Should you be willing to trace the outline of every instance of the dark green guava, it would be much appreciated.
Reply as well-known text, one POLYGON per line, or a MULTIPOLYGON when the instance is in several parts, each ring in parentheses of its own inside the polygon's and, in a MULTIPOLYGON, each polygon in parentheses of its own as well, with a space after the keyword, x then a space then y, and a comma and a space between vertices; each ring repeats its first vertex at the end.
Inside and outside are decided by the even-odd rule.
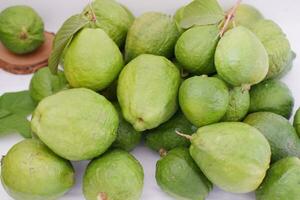
POLYGON ((263 111, 272 112, 283 116, 288 119, 289 119, 292 113, 293 108, 294 104, 294 99, 291 92, 286 84, 283 83, 278 80, 267 80, 263 82, 252 87, 250 91, 250 107, 249 111, 250 113, 263 111))
POLYGON ((7 49, 14 53, 19 54, 24 54, 29 53, 35 50, 43 44, 44 40, 44 24, 40 16, 30 7, 21 5, 23 6, 14 6, 4 9, 0 14, 0 40, 7 49))
POLYGON ((271 147, 272 153, 272 162, 275 162, 283 158, 293 156, 300 156, 300 140, 296 132, 293 127, 286 118, 283 117, 274 113, 268 112, 256 112, 258 113, 253 113, 249 115, 245 118, 244 122, 258 129, 266 138, 269 142, 271 147))
POLYGON ((5 157, 1 160, 1 180, 4 188, 13 199, 18 200, 54 200, 65 194, 75 183, 75 177, 74 170, 70 162, 60 157, 55 154, 39 140, 31 139, 27 139, 18 143, 11 148, 5 157))
POLYGON ((293 124, 295 129, 297 132, 300 138, 300 108, 297 109, 299 110, 297 110, 295 115, 294 118, 293 124))
POLYGON ((168 151, 174 148, 179 147, 187 147, 190 145, 190 141, 176 134, 176 130, 184 133, 190 135, 198 129, 190 123, 183 114, 183 113, 179 111, 173 116, 170 120, 156 128, 145 132, 146 138, 146 145, 152 149, 156 151, 160 151, 162 149, 168 151))
POLYGON ((121 150, 114 150, 106 153, 98 158, 91 161, 86 170, 84 175, 83 182, 83 192, 86 200, 139 200, 141 196, 143 188, 144 175, 142 166, 140 164, 132 155, 125 151, 121 150))
POLYGON ((175 148, 170 151, 157 162, 156 167, 156 180, 161 189, 172 196, 177 199, 194 200, 203 200, 207 197, 213 186, 210 182, 204 175, 190 156, 188 148, 175 148))

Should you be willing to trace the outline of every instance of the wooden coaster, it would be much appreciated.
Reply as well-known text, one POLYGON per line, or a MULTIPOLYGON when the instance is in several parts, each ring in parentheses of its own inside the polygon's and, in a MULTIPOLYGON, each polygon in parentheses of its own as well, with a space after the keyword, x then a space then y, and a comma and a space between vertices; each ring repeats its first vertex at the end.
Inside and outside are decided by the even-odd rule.
POLYGON ((31 53, 23 55, 18 55, 13 53, 8 50, 0 43, 0 68, 11 73, 18 74, 28 74, 33 73, 39 69, 48 65, 48 59, 50 55, 54 38, 54 33, 46 32, 45 33, 45 42, 38 49, 31 53))

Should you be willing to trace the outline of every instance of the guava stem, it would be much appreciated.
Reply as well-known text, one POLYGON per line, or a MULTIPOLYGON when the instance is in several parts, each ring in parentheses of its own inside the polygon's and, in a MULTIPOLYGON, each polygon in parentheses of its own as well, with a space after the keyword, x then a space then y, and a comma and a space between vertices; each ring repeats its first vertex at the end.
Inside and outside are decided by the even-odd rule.
POLYGON ((182 133, 176 130, 177 131, 175 131, 177 135, 178 133, 178 135, 183 137, 189 140, 193 139, 192 138, 192 136, 185 134, 182 133))
POLYGON ((249 91, 251 89, 251 85, 249 84, 245 84, 243 85, 242 86, 242 91, 244 92, 245 91, 249 91))
POLYGON ((106 194, 107 193, 101 192, 100 192, 97 197, 97 200, 108 200, 108 198, 106 194))
POLYGON ((92 5, 91 0, 89 0, 89 6, 91 13, 91 20, 92 22, 96 22, 97 20, 97 18, 93 9, 92 5))
POLYGON ((220 37, 224 37, 223 36, 226 31, 229 24, 233 19, 235 16, 236 11, 242 1, 243 0, 238 0, 236 4, 232 7, 226 15, 225 18, 225 22, 219 34, 220 37))
POLYGON ((167 150, 166 150, 162 148, 159 150, 159 153, 160 157, 165 157, 167 154, 167 150))

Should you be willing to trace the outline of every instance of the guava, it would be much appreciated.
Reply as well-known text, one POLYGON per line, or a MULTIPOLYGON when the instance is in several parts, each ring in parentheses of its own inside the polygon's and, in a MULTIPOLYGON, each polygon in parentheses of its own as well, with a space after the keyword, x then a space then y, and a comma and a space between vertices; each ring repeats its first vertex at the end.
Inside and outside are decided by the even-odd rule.
POLYGON ((60 91, 68 88, 68 84, 64 74, 62 71, 57 71, 59 72, 55 75, 51 73, 48 67, 44 67, 44 68, 38 70, 33 76, 30 82, 30 84, 29 88, 30 94, 33 99, 38 102, 42 100, 44 98, 60 91))
POLYGON ((128 30, 134 21, 134 17, 132 13, 124 6, 120 4, 114 0, 94 0, 90 5, 86 6, 83 12, 91 18, 93 14, 96 16, 95 27, 99 28, 105 31, 116 44, 120 47, 124 45, 126 38, 128 30))
POLYGON ((75 179, 74 170, 70 162, 56 155, 40 141, 35 139, 26 139, 14 145, 9 151, 6 156, 4 156, 1 162, 1 180, 4 188, 11 197, 16 200, 55 200, 64 195, 75 183, 75 179))
POLYGON ((123 67, 123 59, 122 54, 116 44, 109 37, 104 31, 100 29, 85 28, 75 35, 67 49, 64 59, 64 69, 65 75, 67 79, 71 86, 76 88, 83 87, 98 91, 98 90, 102 90, 109 86, 117 77, 123 67))
POLYGON ((121 150, 114 150, 108 152, 96 159, 92 160, 88 166, 85 172, 83 180, 83 192, 86 200, 138 200, 140 199, 143 188, 144 175, 142 166, 140 164, 133 156, 125 151, 121 150))
POLYGON ((156 167, 156 181, 161 189, 172 196, 177 199, 194 200, 203 200, 207 197, 213 186, 211 183, 204 175, 190 156, 188 148, 175 148, 170 151, 157 162, 156 167))
POLYGON ((192 135, 191 142, 190 153, 202 171, 210 181, 222 189, 229 192, 236 193, 247 193, 256 190, 263 180, 270 163, 271 153, 270 145, 264 136, 255 128, 247 124, 240 122, 224 122, 210 125, 199 128, 196 134, 192 135))
POLYGON ((226 32, 224 36, 220 40, 217 47, 215 55, 215 61, 216 69, 221 78, 230 84, 234 86, 252 85, 261 82, 266 76, 268 72, 269 67, 268 56, 267 52, 265 48, 256 35, 246 28, 241 26, 239 26, 226 32))
POLYGON ((218 122, 225 115, 227 108, 229 104, 229 92, 227 87, 224 82, 215 77, 199 76, 195 76, 185 80, 180 87, 179 92, 179 101, 180 107, 182 111, 188 120, 197 127, 199 127, 210 124, 218 122))
POLYGON ((125 119, 132 124, 136 131, 141 131, 158 127, 161 124, 169 120, 177 110, 178 106, 177 99, 178 89, 181 82, 180 73, 174 64, 165 57, 147 54, 145 54, 137 57, 124 67, 119 77, 117 89, 117 95, 122 112, 125 119))
POLYGON ((125 61, 128 62, 138 56, 142 54, 151 54, 163 56, 170 58, 173 56, 174 47, 178 38, 180 35, 180 31, 172 17, 162 13, 156 12, 147 12, 136 19, 133 24, 129 30, 126 41, 125 50, 125 61))
POLYGON ((300 189, 300 162, 299 158, 295 157, 289 157, 281 160, 272 165, 263 183, 260 187, 256 192, 256 199, 259 200, 299 200, 300 192, 299 187, 300 189))
POLYGON ((31 125, 32 130, 36 136, 58 155, 69 160, 84 160, 91 159, 103 153, 109 148, 116 138, 119 121, 117 112, 112 104, 102 96, 91 90, 83 88, 71 89, 62 91, 43 99, 39 104, 33 114, 31 125))
POLYGON ((197 129, 197 128, 190 123, 186 118, 181 111, 178 111, 170 120, 156 128, 145 132, 146 138, 146 145, 152 149, 156 151, 160 151, 162 149, 168 151, 174 148, 179 147, 189 147, 190 143, 190 141, 178 135, 177 135, 175 131, 179 131, 189 135, 193 134, 197 129))
POLYGON ((272 162, 275 162, 283 158, 287 157, 296 156, 300 156, 300 140, 295 130, 286 118, 283 117, 274 113, 268 112, 256 112, 258 113, 253 113, 249 115, 245 118, 244 122, 258 129, 266 138, 269 142, 272 152, 272 162))
POLYGON ((131 124, 124 119, 122 114, 121 109, 118 103, 114 103, 114 107, 115 107, 119 115, 119 125, 117 133, 117 137, 113 144, 112 145, 113 148, 119 148, 124 150, 129 151, 133 150, 141 141, 142 137, 142 132, 139 132, 135 130, 131 124))
POLYGON ((22 5, 18 6, 14 6, 4 9, 0 14, 0 40, 7 49, 14 53, 19 54, 24 54, 32 52, 42 45, 44 41, 44 24, 41 18, 35 10, 27 6, 22 5))
MULTIPOLYGON (((237 26, 243 26, 249 28, 258 21, 264 18, 262 14, 259 10, 252 6, 247 4, 240 4, 237 9, 234 16, 233 21, 233 23, 237 26)), ((233 25, 234 24, 231 24, 231 28, 233 25)))
POLYGON ((294 104, 294 99, 291 92, 286 84, 283 83, 278 80, 267 80, 255 86, 250 90, 250 107, 249 111, 250 113, 262 111, 266 111, 275 113, 281 115, 286 118, 289 119, 292 113, 293 108, 294 104))
POLYGON ((219 35, 220 29, 215 25, 208 25, 204 26, 196 26, 186 31, 181 35, 176 44, 175 49, 175 53, 177 61, 183 66, 185 70, 197 74, 209 74, 215 72, 214 60, 214 56, 215 52, 219 39, 219 35))
POLYGON ((282 74, 289 67, 289 63, 294 59, 290 44, 286 36, 280 27, 274 22, 270 20, 260 20, 251 27, 251 29, 261 41, 265 47, 267 51, 269 58, 269 70, 268 74, 266 78, 269 79, 276 78, 282 74))
POLYGON ((297 110, 295 115, 294 118, 293 124, 295 129, 297 132, 300 138, 300 108, 297 109, 299 110, 297 110))
POLYGON ((183 7, 178 8, 173 17, 173 19, 174 19, 177 26, 180 32, 182 33, 186 30, 184 29, 180 26, 181 19, 182 20, 185 7, 186 6, 181 6, 183 7))

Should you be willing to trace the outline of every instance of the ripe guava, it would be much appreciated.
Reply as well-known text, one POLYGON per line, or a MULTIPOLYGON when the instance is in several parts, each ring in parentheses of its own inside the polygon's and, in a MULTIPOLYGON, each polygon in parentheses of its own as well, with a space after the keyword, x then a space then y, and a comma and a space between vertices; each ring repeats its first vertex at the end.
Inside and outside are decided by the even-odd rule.
MULTIPOLYGON (((249 28, 260 20, 264 18, 261 12, 254 7, 250 5, 246 4, 242 4, 240 5, 239 5, 235 13, 233 20, 236 26, 243 26, 249 28)), ((231 23, 231 27, 233 26, 231 23)))

